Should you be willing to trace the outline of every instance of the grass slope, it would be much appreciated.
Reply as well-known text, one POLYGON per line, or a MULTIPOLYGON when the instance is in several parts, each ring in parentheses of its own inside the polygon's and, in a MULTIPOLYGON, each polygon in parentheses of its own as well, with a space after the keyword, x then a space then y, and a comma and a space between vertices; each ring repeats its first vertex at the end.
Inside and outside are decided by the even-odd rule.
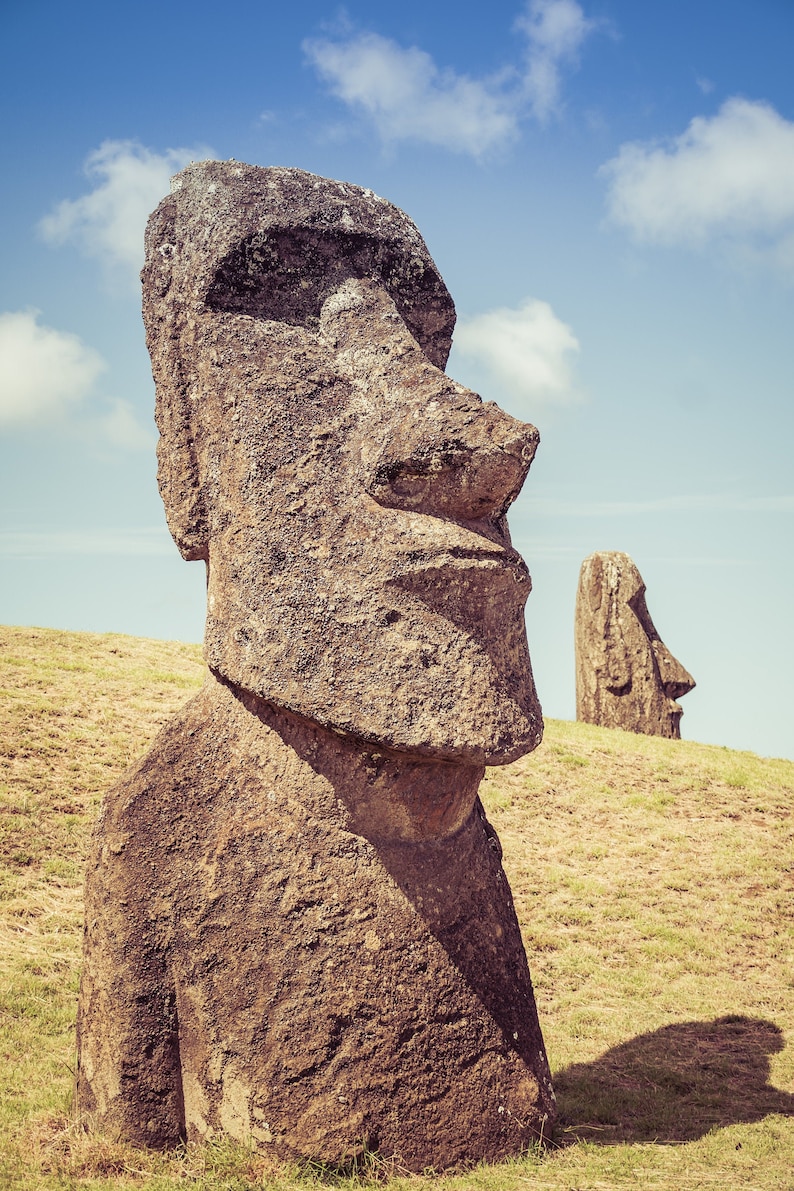
MULTIPOLYGON (((505 1164, 438 1179, 407 1178, 391 1171, 391 1188, 582 1191, 635 1187, 672 1191, 700 1188, 794 1190, 794 936, 792 931, 794 764, 697 744, 642 737, 553 720, 537 753, 503 770, 489 770, 483 799, 501 840, 532 969, 562 1114, 551 1148, 505 1164)), ((0 627, 2 750, 0 754, 0 1186, 24 1188, 290 1189, 329 1181, 353 1186, 386 1175, 375 1158, 345 1178, 323 1169, 275 1167, 261 1156, 222 1141, 160 1157, 78 1133, 69 1123, 81 926, 81 868, 89 826, 103 791, 149 743, 162 722, 201 684, 199 647, 116 636, 0 627)))

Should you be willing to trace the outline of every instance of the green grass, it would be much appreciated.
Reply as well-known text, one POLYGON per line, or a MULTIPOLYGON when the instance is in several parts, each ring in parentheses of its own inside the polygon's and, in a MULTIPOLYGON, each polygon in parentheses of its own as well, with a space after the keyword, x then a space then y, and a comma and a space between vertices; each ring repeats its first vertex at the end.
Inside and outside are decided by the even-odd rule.
POLYGON ((604 1191, 620 1188, 794 1191, 794 764, 718 748, 550 721, 540 750, 508 768, 489 771, 483 790, 487 810, 500 836, 525 938, 560 1105, 560 1120, 550 1146, 517 1160, 455 1176, 410 1178, 366 1153, 342 1173, 317 1166, 279 1167, 249 1149, 221 1141, 162 1156, 78 1132, 69 1124, 81 928, 81 873, 87 831, 102 792, 147 745, 159 727, 202 681, 201 653, 196 646, 37 629, 0 628, 0 1095, 0 1188, 115 1188, 297 1191, 317 1184, 350 1187, 388 1180, 392 1189, 604 1191))

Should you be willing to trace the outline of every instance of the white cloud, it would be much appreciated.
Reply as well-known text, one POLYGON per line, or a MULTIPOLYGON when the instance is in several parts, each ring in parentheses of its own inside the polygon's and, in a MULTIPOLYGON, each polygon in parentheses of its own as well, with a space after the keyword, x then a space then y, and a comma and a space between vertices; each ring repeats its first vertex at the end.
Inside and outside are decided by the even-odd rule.
POLYGON ((579 350, 579 344, 570 327, 557 317, 547 302, 527 298, 518 309, 500 308, 459 322, 454 341, 456 350, 485 372, 517 404, 533 407, 540 403, 571 401, 573 394, 571 359, 579 350))
POLYGON ((166 526, 158 527, 67 530, 43 530, 25 531, 0 528, 0 557, 38 558, 64 554, 73 555, 133 555, 144 556, 173 554, 173 542, 166 526))
POLYGON ((84 399, 89 397, 97 379, 107 366, 98 352, 85 344, 77 335, 41 325, 37 310, 0 313, 0 427, 11 430, 28 427, 68 429, 73 434, 125 449, 153 449, 156 439, 155 431, 140 424, 130 403, 120 398, 105 399, 107 412, 99 414, 83 406, 84 399))
POLYGON ((106 365, 99 354, 80 340, 78 336, 39 324, 37 310, 0 313, 0 424, 10 426, 47 422, 71 408, 87 394, 106 365))
POLYGON ((156 444, 156 435, 154 427, 147 428, 138 421, 133 406, 126 400, 113 397, 110 401, 110 411, 98 419, 98 424, 101 434, 110 445, 133 450, 153 450, 156 444))
POLYGON ((734 242, 778 260, 781 265, 794 266, 794 126, 767 103, 735 97, 726 101, 715 116, 694 118, 684 133, 666 143, 631 143, 623 145, 616 157, 602 166, 600 172, 609 182, 608 204, 611 220, 628 228, 637 241, 700 246, 715 238, 734 242))
POLYGON ((561 66, 564 62, 575 64, 579 50, 587 36, 597 27, 597 22, 586 18, 580 5, 573 0, 531 0, 525 14, 517 19, 516 24, 527 35, 529 42, 524 89, 533 115, 543 123, 560 108, 561 66))
POLYGON ((201 160, 213 155, 202 147, 171 149, 160 155, 134 141, 107 140, 87 158, 83 172, 96 183, 92 190, 78 199, 61 201, 38 225, 43 238, 55 243, 73 242, 88 256, 96 257, 111 271, 121 271, 136 280, 143 262, 143 234, 148 216, 168 190, 170 176, 192 160, 201 160))
POLYGON ((306 40, 302 46, 308 59, 336 97, 371 118, 383 142, 414 140, 477 156, 502 147, 517 137, 521 119, 528 113, 541 122, 560 108, 561 63, 575 63, 577 51, 596 23, 587 19, 576 0, 530 0, 515 26, 527 37, 526 63, 521 70, 508 66, 493 77, 478 79, 438 67, 430 55, 416 46, 405 48, 379 34, 367 32, 336 41, 321 39, 306 40))
POLYGON ((304 42, 304 52, 335 95, 348 105, 362 109, 374 122, 383 141, 411 139, 470 153, 476 156, 505 142, 515 135, 517 123, 512 100, 484 82, 439 69, 428 53, 416 47, 404 49, 394 42, 373 33, 363 33, 345 42, 314 40, 304 42))
POLYGON ((734 493, 725 492, 713 494, 678 494, 646 500, 622 501, 582 501, 530 496, 535 510, 549 516, 571 517, 644 516, 656 513, 714 513, 720 515, 728 513, 756 513, 764 516, 777 513, 789 514, 794 512, 794 494, 784 494, 773 496, 747 496, 734 493))

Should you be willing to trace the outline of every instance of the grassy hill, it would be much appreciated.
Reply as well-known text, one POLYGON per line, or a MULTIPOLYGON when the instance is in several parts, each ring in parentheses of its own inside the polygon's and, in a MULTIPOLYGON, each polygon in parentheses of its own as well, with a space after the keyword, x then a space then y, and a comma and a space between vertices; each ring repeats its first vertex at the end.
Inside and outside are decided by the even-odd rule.
MULTIPOLYGON (((562 1115, 551 1148, 502 1165, 437 1179, 392 1177, 392 1188, 583 1191, 636 1187, 665 1191, 747 1188, 794 1190, 794 764, 704 745, 638 736, 551 720, 540 750, 510 767, 488 771, 483 800, 500 836, 530 961, 562 1115)), ((69 1123, 74 1046, 73 1028, 81 941, 81 872, 87 833, 103 791, 148 745, 160 725, 202 682, 200 650, 192 645, 28 628, 0 628, 0 1186, 25 1188, 284 1189, 341 1180, 329 1170, 273 1168, 260 1156, 221 1141, 163 1157, 76 1132, 69 1123)), ((372 1169, 340 1181, 348 1186, 386 1175, 373 1160, 372 1169)))

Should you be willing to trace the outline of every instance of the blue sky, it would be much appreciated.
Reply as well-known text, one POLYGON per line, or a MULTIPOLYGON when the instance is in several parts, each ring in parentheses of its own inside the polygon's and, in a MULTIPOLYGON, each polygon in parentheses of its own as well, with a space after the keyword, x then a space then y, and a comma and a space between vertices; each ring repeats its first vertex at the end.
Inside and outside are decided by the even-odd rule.
POLYGON ((168 187, 168 176, 192 158, 210 156, 302 168, 369 187, 404 208, 419 225, 455 299, 459 320, 449 372, 539 428, 543 442, 510 524, 534 577, 527 618, 538 689, 547 715, 574 718, 572 611, 579 565, 593 549, 627 550, 646 579, 648 607, 663 638, 699 684, 684 700, 684 737, 793 758, 794 650, 792 639, 794 180, 794 4, 789 0, 534 0, 473 6, 405 0, 399 5, 226 3, 5 0, 0 18, 4 46, 0 314, 0 621, 200 640, 203 621, 203 567, 182 562, 168 536, 155 482, 153 392, 139 312, 138 272, 144 219, 168 187))

